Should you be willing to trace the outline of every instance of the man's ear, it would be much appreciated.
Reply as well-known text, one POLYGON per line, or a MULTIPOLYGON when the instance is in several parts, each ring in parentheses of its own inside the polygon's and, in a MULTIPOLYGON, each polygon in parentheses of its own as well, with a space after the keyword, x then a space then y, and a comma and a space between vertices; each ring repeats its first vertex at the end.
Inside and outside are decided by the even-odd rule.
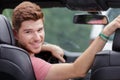
POLYGON ((13 28, 13 33, 16 40, 18 40, 18 32, 14 29, 13 28))

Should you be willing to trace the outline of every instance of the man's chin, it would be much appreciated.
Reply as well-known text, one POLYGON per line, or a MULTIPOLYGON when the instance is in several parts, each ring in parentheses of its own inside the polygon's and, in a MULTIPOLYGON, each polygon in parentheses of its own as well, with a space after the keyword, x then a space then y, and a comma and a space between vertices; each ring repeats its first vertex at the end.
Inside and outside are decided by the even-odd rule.
POLYGON ((42 49, 32 49, 30 50, 26 50, 30 53, 35 54, 39 54, 41 50, 42 49))
POLYGON ((41 50, 41 49, 32 51, 34 54, 39 54, 41 50))

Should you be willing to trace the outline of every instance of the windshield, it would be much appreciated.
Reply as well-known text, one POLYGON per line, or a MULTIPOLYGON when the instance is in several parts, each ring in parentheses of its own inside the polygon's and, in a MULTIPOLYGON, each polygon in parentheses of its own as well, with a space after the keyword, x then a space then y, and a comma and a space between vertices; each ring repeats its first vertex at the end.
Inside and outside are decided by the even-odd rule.
MULTIPOLYGON (((74 14, 78 13, 78 12, 82 14, 87 12, 83 11, 84 12, 80 11, 72 11, 66 8, 45 8, 44 10, 43 8, 43 12, 45 17, 45 31, 46 35, 45 38, 45 42, 46 42, 58 45, 64 49, 68 51, 75 52, 81 52, 83 51, 88 47, 89 43, 89 39, 91 27, 90 27, 91 25, 78 24, 74 24, 73 22, 73 18, 74 14)), ((6 8, 3 12, 4 15, 8 17, 9 20, 11 20, 12 10, 7 9, 6 8)))

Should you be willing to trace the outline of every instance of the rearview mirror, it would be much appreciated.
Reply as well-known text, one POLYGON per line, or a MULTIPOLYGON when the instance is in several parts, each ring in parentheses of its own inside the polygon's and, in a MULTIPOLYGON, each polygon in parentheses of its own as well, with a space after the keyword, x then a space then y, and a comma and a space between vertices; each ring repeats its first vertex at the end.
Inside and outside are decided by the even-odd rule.
POLYGON ((104 25, 108 24, 108 18, 106 16, 97 14, 76 14, 75 16, 74 14, 73 22, 76 24, 86 24, 99 25, 104 25))

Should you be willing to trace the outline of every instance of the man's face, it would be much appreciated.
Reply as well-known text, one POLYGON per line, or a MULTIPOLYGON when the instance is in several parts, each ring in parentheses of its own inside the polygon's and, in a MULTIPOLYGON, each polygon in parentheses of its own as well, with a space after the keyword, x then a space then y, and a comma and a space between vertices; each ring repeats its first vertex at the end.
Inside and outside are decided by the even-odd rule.
POLYGON ((41 49, 41 47, 44 41, 44 34, 45 36, 44 30, 44 26, 43 21, 44 20, 40 19, 36 21, 30 20, 22 22, 21 26, 18 32, 16 32, 15 38, 17 39, 19 44, 21 44, 24 49, 25 49, 31 54, 39 53, 41 49))

